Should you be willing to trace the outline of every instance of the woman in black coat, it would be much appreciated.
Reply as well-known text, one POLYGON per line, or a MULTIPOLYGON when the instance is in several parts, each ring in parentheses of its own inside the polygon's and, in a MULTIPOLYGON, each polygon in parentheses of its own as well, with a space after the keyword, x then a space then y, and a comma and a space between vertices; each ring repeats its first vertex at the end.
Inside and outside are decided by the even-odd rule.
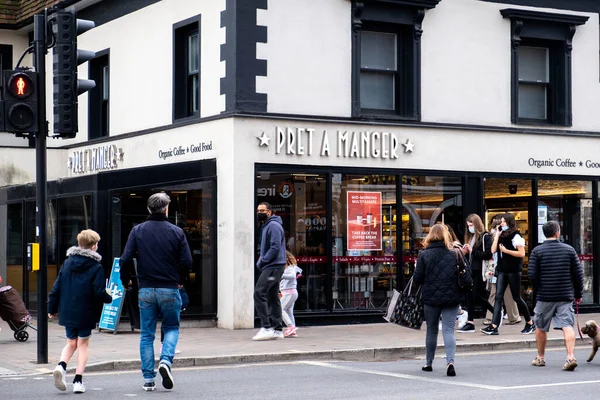
POLYGON ((485 290, 485 286, 482 273, 482 265, 484 260, 492 260, 493 256, 492 249, 492 245, 493 241, 491 235, 487 232, 480 217, 476 214, 470 214, 466 220, 465 244, 462 248, 463 253, 468 257, 473 277, 473 290, 466 293, 468 319, 467 323, 456 331, 460 333, 471 333, 475 332, 474 317, 475 304, 479 304, 488 310, 493 313, 494 309, 492 305, 487 301, 485 290))
MULTIPOLYGON (((432 366, 436 350, 440 316, 442 320, 442 332, 446 354, 447 368, 447 376, 456 376, 454 364, 456 345, 454 330, 459 305, 464 296, 458 286, 457 263, 457 255, 456 251, 451 250, 453 246, 448 229, 444 224, 435 224, 430 230, 424 241, 425 250, 419 253, 413 280, 417 284, 422 284, 422 296, 424 305, 425 319, 427 325, 426 340, 426 365, 422 367, 422 371, 432 371, 432 366)), ((465 284, 471 284, 472 278, 469 269, 466 270, 464 280, 465 284)))

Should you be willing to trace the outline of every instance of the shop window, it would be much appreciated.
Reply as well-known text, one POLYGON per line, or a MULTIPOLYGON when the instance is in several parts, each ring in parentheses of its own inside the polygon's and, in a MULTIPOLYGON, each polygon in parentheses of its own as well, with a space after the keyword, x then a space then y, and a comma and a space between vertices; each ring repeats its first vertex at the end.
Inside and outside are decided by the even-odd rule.
MULTIPOLYGON (((286 239, 286 247, 297 259, 298 265, 303 271, 302 277, 298 281, 298 288, 299 296, 295 306, 296 311, 315 311, 327 309, 326 281, 329 263, 328 254, 326 246, 327 242, 327 174, 298 173, 284 173, 265 171, 258 171, 256 178, 256 206, 263 201, 271 204, 276 215, 282 218, 286 239)), ((257 225, 256 236, 256 254, 258 257, 258 238, 261 231, 257 225)))
POLYGON ((13 69, 12 58, 12 51, 13 46, 11 45, 0 44, 0 71, 8 70, 12 70, 13 69))
POLYGON ((561 240, 574 247, 584 268, 584 286, 583 303, 593 303, 593 226, 592 211, 593 207, 592 182, 588 181, 544 180, 538 180, 538 208, 537 212, 538 242, 542 243, 545 239, 542 230, 543 224, 548 221, 557 221, 561 227, 561 240))
POLYGON ((352 1, 353 16, 352 69, 352 116, 357 117, 365 116, 387 118, 420 119, 420 64, 422 24, 426 9, 434 8, 440 0, 417 0, 405 1, 401 0, 392 2, 381 0, 366 2, 352 1))
POLYGON ((189 282, 184 285, 190 299, 190 304, 186 310, 186 314, 213 318, 217 312, 217 271, 216 246, 216 184, 213 180, 193 183, 142 189, 138 189, 111 193, 112 219, 112 253, 114 257, 119 257, 122 253, 132 228, 136 225, 144 222, 148 216, 147 207, 147 200, 153 194, 159 192, 166 192, 171 198, 168 218, 170 222, 182 228, 186 235, 192 256, 193 264, 189 282))
POLYGON ((173 59, 174 63, 173 68, 174 77, 173 98, 173 120, 191 117, 198 117, 200 112, 200 15, 174 25, 174 54, 173 59))
POLYGON ((577 26, 585 23, 589 17, 572 15, 540 12, 517 9, 502 9, 502 17, 511 19, 511 42, 512 46, 511 61, 512 84, 511 107, 511 121, 516 124, 548 124, 566 126, 572 126, 571 82, 572 78, 571 63, 572 40, 577 26))
POLYGON ((333 310, 362 309, 381 309, 387 306, 396 285, 397 251, 397 213, 396 176, 380 175, 365 175, 333 174, 332 190, 333 196, 332 225, 333 247, 332 278, 333 310))
POLYGON ((404 283, 409 280, 414 270, 419 251, 423 250, 423 242, 429 231, 430 227, 437 223, 444 223, 452 229, 461 242, 464 235, 464 219, 462 203, 463 183, 462 178, 458 177, 424 176, 402 176, 402 223, 401 227, 402 251, 402 271, 404 283))
POLYGON ((89 77, 96 82, 96 86, 89 92, 88 127, 88 135, 89 139, 104 137, 109 136, 109 95, 110 79, 109 52, 108 50, 97 53, 97 57, 89 61, 89 77))
MULTIPOLYGON (((98 230, 92 227, 92 207, 91 196, 80 196, 58 199, 58 259, 60 266, 63 263, 68 249, 73 246, 77 246, 77 236, 83 229, 91 229, 98 230)), ((108 246, 108 242, 102 240, 98 246, 108 246)))
POLYGON ((24 249, 23 236, 23 207, 21 203, 16 204, 9 204, 7 207, 7 243, 6 276, 2 276, 5 284, 13 286, 19 293, 23 293, 23 253, 24 249))

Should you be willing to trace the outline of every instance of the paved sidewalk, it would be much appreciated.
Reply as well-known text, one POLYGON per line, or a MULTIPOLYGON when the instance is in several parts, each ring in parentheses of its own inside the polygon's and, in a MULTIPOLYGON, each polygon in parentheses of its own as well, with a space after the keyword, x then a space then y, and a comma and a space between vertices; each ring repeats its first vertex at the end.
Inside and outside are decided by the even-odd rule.
MULTIPOLYGON (((178 348, 181 352, 175 359, 175 366, 201 366, 274 361, 321 360, 390 361, 424 356, 425 324, 420 331, 405 328, 383 322, 378 324, 299 327, 298 338, 260 342, 250 340, 256 331, 248 329, 232 331, 214 328, 181 328, 178 348)), ((51 372, 57 362, 65 342, 64 329, 52 320, 49 324, 49 364, 37 364, 37 333, 29 329, 30 337, 27 342, 17 342, 7 323, 0 321, 0 341, 3 357, 0 367, 0 376, 45 374, 51 372)), ((95 331, 90 344, 90 356, 87 371, 127 370, 139 369, 139 331, 132 332, 127 328, 120 333, 100 332, 95 331)), ((467 334, 457 334, 457 352, 531 349, 531 355, 525 356, 525 363, 535 352, 535 335, 520 335, 523 324, 511 326, 503 325, 498 336, 488 336, 478 332, 467 334)), ((586 336, 584 344, 578 337, 576 355, 581 360, 585 359, 591 347, 589 340, 586 336)), ((548 346, 563 346, 562 331, 549 331, 548 346)), ((600 314, 584 314, 579 317, 582 325, 590 318, 600 322, 600 314)), ((155 350, 158 358, 160 343, 156 340, 155 350)), ((480 320, 476 320, 477 330, 483 326, 480 320)), ((68 367, 71 371, 76 361, 72 360, 68 367)), ((443 348, 438 348, 438 354, 443 354, 443 348)), ((441 332, 439 338, 442 344, 441 332)))

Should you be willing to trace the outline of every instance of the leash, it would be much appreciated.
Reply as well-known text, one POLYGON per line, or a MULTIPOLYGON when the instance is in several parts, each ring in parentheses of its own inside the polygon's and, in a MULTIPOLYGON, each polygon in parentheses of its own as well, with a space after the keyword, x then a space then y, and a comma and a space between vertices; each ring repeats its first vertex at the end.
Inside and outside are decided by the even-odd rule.
POLYGON ((579 303, 576 303, 576 315, 577 327, 579 335, 583 343, 584 342, 585 344, 585 341, 582 335, 581 328, 580 330, 579 317, 579 303))

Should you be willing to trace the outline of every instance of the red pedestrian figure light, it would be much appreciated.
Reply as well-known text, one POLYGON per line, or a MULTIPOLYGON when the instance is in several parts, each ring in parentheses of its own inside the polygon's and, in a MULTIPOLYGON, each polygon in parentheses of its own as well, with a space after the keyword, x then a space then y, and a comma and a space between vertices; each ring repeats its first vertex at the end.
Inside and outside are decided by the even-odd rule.
POLYGON ((16 84, 18 89, 17 94, 19 96, 24 96, 25 94, 24 90, 26 85, 26 84, 23 78, 21 77, 20 76, 16 84))

